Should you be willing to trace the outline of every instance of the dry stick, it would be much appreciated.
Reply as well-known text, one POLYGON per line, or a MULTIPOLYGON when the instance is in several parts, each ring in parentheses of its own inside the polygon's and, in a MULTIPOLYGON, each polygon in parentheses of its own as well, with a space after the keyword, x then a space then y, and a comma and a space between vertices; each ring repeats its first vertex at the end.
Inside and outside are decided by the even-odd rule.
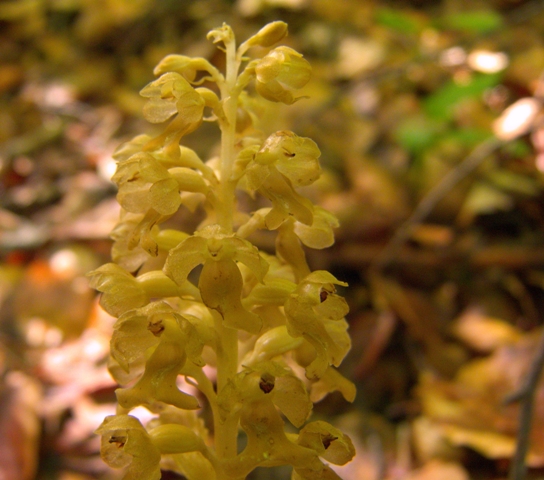
MULTIPOLYGON (((371 270, 383 270, 393 259, 402 245, 409 238, 413 228, 427 217, 435 206, 458 182, 464 178, 480 165, 484 159, 504 143, 499 139, 493 137, 478 145, 460 165, 446 174, 443 178, 422 200, 411 215, 397 231, 394 236, 371 266, 371 270)), ((524 480, 526 472, 526 457, 529 445, 535 390, 544 366, 544 333, 543 333, 527 379, 521 389, 508 397, 504 402, 521 401, 516 450, 509 473, 509 480, 524 480)), ((544 72, 540 77, 534 96, 542 101, 544 94, 544 72)), ((534 124, 530 130, 537 129, 534 124)), ((543 124, 541 119, 538 124, 543 124)))
POLYGON ((373 269, 382 270, 392 261, 399 249, 410 236, 414 227, 425 219, 431 212, 438 202, 444 198, 452 189, 457 184, 475 169, 492 153, 504 143, 499 139, 492 137, 479 144, 457 167, 449 171, 441 180, 420 202, 412 214, 396 232, 392 239, 381 252, 373 266, 373 269))
MULTIPOLYGON (((378 257, 373 267, 380 270, 385 268, 393 259, 402 245, 409 237, 414 227, 425 219, 436 205, 455 185, 469 174, 483 162, 487 156, 493 152, 504 143, 496 138, 491 138, 478 145, 464 161, 456 168, 450 171, 422 200, 411 215, 404 223, 378 257)), ((515 454, 511 464, 509 475, 509 480, 524 480, 527 468, 525 460, 529 446, 535 391, 544 366, 544 334, 543 332, 537 351, 526 380, 521 389, 505 401, 510 402, 519 400, 522 402, 520 406, 519 424, 515 454)))
POLYGON ((526 458, 529 446, 535 392, 544 366, 544 331, 541 336, 537 351, 532 363, 528 374, 524 383, 520 389, 505 400, 505 404, 515 401, 520 401, 519 425, 517 436, 516 450, 510 467, 509 476, 509 480, 524 480, 527 468, 526 463, 526 458))
MULTIPOLYGON (((524 384, 518 391, 511 395, 506 399, 506 403, 519 400, 520 404, 519 423, 517 435, 516 450, 510 467, 509 476, 509 480, 524 480, 527 472, 526 458, 529 448, 531 428, 535 393, 541 373, 544 368, 544 331, 541 336, 536 354, 524 384)), ((544 94, 544 72, 539 79, 534 96, 542 101, 544 94)), ((538 123, 542 125, 542 120, 538 123)), ((535 124, 532 129, 536 129, 535 124)))

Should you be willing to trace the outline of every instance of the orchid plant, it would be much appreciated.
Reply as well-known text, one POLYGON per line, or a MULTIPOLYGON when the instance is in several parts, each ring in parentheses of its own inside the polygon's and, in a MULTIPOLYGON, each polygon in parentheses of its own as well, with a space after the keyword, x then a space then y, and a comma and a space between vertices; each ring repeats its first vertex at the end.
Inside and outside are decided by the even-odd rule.
POLYGON ((319 149, 314 141, 283 130, 267 136, 256 128, 255 102, 296 103, 296 91, 309 82, 311 67, 301 54, 286 46, 272 47, 287 35, 287 25, 279 21, 270 23, 237 47, 232 29, 226 24, 209 32, 208 36, 226 56, 224 74, 205 59, 169 54, 153 71, 159 77, 140 92, 147 100, 142 114, 151 123, 169 122, 159 136, 140 135, 120 147, 114 155, 118 167, 113 177, 122 214, 113 233, 112 261, 89 274, 92 286, 101 292, 101 306, 117 319, 111 341, 110 371, 117 382, 117 414, 106 418, 97 431, 102 437, 102 457, 111 467, 126 468, 124 479, 152 480, 161 478, 161 468, 176 471, 190 480, 215 479, 244 479, 255 467, 293 466, 292 479, 339 479, 327 462, 342 466, 355 456, 351 439, 325 421, 308 421, 314 404, 331 391, 340 391, 348 402, 354 399, 356 387, 336 370, 350 348, 346 301, 336 293, 336 286, 347 286, 327 271, 310 271, 303 247, 322 249, 332 245, 337 219, 296 191, 314 182, 320 177, 319 149), (203 121, 216 122, 222 135, 219 156, 203 161, 193 150, 180 144, 183 137, 199 128, 203 121), (164 227, 181 207, 193 211, 200 205, 206 216, 194 233, 164 227), (275 253, 263 252, 249 240, 257 230, 275 231, 275 253), (266 198, 270 205, 253 212, 241 212, 237 199, 243 193, 266 198), (142 405, 154 416, 144 424, 132 411, 142 405), (254 46, 269 53, 255 60, 246 55, 254 46), (204 407, 210 412, 208 423, 200 413, 204 407))

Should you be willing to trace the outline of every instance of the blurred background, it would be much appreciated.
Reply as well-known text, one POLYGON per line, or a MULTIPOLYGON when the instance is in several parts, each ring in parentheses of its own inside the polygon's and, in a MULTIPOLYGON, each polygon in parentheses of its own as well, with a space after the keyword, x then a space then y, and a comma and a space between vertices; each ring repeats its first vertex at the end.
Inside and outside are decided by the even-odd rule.
MULTIPOLYGON (((227 22, 242 41, 272 20, 287 21, 290 33, 285 42, 302 53, 313 65, 313 78, 303 93, 309 97, 288 107, 271 104, 261 120, 268 133, 284 128, 317 141, 325 174, 307 193, 341 220, 335 245, 326 251, 308 251, 311 267, 327 269, 351 285, 345 292, 351 310, 348 318, 354 346, 341 371, 356 383, 359 392, 353 405, 334 393, 315 406, 316 414, 348 432, 357 447, 357 458, 338 472, 346 480, 506 479, 517 442, 519 402, 505 400, 520 389, 538 351, 544 316, 544 134, 542 119, 544 56, 544 2, 532 0, 1 0, 0 5, 0 472, 1 480, 121 478, 99 460, 99 439, 92 433, 106 415, 114 412, 114 385, 105 367, 113 319, 100 310, 84 274, 109 260, 110 234, 119 213, 111 178, 115 165, 110 155, 120 143, 155 128, 142 119, 140 89, 153 79, 152 68, 168 53, 207 57, 221 68, 221 55, 206 38, 208 30, 227 22)), ((530 479, 544 477, 544 387, 538 384, 528 460, 530 479)), ((183 140, 206 159, 219 138, 214 126, 209 124, 183 140)), ((257 470, 251 479, 287 478, 277 471, 257 470)))

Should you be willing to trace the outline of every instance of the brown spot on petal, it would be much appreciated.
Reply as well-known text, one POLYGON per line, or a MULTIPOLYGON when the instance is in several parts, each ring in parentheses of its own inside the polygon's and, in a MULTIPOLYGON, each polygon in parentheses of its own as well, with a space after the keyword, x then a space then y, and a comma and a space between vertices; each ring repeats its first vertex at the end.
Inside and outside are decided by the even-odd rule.
POLYGON ((270 375, 265 374, 261 377, 259 385, 260 389, 266 394, 270 393, 273 389, 275 385, 275 378, 270 375))
POLYGON ((162 322, 162 320, 157 320, 159 321, 150 321, 148 324, 148 329, 154 336, 158 337, 161 335, 165 328, 162 322))
POLYGON ((126 442, 126 437, 122 436, 113 436, 109 438, 109 443, 116 443, 118 447, 119 448, 123 448, 126 442))
POLYGON ((338 439, 338 437, 335 437, 329 434, 322 438, 322 443, 325 449, 328 449, 330 445, 333 441, 338 439))

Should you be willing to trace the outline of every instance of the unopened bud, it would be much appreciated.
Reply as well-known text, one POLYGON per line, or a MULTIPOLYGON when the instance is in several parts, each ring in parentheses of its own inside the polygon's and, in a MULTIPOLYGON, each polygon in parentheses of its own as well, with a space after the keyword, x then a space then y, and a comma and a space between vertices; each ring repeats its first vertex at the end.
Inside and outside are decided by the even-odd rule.
POLYGON ((154 445, 163 454, 176 454, 203 450, 204 445, 202 439, 194 432, 189 428, 183 425, 177 424, 165 424, 158 426, 150 431, 149 434, 154 445))
POLYGON ((281 40, 286 36, 288 31, 288 27, 286 23, 281 21, 277 21, 269 23, 265 26, 256 34, 249 39, 248 38, 247 45, 250 46, 256 46, 269 47, 275 44, 281 40))

